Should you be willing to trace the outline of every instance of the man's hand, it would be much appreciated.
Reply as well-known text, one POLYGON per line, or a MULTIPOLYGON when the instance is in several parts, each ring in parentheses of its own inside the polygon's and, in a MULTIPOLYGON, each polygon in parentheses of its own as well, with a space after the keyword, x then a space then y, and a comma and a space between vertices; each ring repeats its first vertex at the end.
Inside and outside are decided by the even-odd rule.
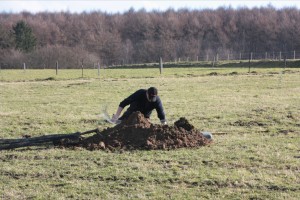
POLYGON ((113 123, 117 123, 118 119, 118 116, 114 114, 113 115, 111 120, 113 123))
POLYGON ((116 114, 113 114, 111 121, 112 122, 116 124, 122 123, 120 122, 122 121, 118 119, 123 109, 122 107, 118 107, 116 114))

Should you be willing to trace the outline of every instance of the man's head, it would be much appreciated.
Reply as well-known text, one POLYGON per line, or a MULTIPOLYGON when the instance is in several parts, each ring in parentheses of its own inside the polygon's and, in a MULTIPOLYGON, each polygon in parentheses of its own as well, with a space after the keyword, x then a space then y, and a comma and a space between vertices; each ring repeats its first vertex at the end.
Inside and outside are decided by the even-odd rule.
POLYGON ((148 87, 147 93, 147 97, 148 101, 153 102, 155 102, 156 101, 158 92, 156 88, 154 87, 150 87, 149 89, 148 87))

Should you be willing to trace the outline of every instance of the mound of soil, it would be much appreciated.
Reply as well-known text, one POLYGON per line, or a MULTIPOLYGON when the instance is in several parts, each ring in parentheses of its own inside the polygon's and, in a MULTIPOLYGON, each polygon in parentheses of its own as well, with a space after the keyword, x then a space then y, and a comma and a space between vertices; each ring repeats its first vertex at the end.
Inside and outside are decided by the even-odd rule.
POLYGON ((126 120, 122 121, 122 123, 117 125, 114 127, 106 129, 101 132, 80 141, 79 146, 83 147, 90 150, 95 150, 99 149, 108 150, 114 150, 118 149, 129 150, 137 149, 142 150, 169 149, 173 149, 187 147, 196 147, 206 145, 212 142, 203 136, 201 132, 195 129, 185 118, 181 118, 173 124, 175 126, 164 125, 160 125, 152 124, 139 112, 135 112, 126 120))

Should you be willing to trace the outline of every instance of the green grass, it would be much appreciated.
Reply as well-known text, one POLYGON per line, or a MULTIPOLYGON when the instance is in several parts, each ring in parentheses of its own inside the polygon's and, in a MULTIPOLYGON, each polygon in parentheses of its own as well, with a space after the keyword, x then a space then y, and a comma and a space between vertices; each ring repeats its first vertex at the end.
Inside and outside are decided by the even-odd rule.
MULTIPOLYGON (((99 74, 98 73, 98 69, 84 69, 83 71, 78 69, 73 70, 67 69, 59 69, 57 75, 55 69, 42 69, 38 70, 34 69, 18 70, 0 70, 0 82, 16 81, 20 82, 29 81, 44 81, 59 80, 82 79, 87 79, 92 78, 96 79, 119 78, 148 78, 161 77, 158 64, 156 63, 150 63, 148 64, 137 64, 121 66, 115 66, 112 68, 100 69, 99 74)), ((300 64, 300 60, 288 60, 285 68, 284 61, 269 61, 253 60, 249 65, 248 61, 229 61, 219 61, 213 67, 211 62, 204 62, 206 61, 195 62, 164 63, 163 77, 190 77, 212 75, 227 75, 267 73, 272 73, 279 74, 292 71, 299 71, 300 64)))
MULTIPOLYGON (((199 129, 213 132, 214 143, 210 146, 193 149, 182 149, 167 151, 139 151, 112 153, 96 151, 60 149, 49 146, 38 148, 34 147, 0 152, 0 199, 7 199, 295 199, 299 199, 300 195, 300 72, 299 68, 286 69, 284 74, 280 68, 262 68, 252 69, 257 73, 248 73, 248 68, 166 68, 160 76, 158 69, 104 69, 99 78, 96 70, 86 70, 82 79, 80 70, 60 70, 56 77, 55 70, 0 70, 0 138, 19 138, 26 134, 33 136, 58 133, 69 133, 97 128, 103 129, 109 126, 101 117, 101 111, 106 105, 110 114, 115 112, 120 101, 135 90, 152 86, 158 87, 170 125, 180 117, 184 116, 199 129), (212 77, 211 72, 218 72, 212 77)), ((158 123, 157 115, 153 112, 152 121, 158 123)))

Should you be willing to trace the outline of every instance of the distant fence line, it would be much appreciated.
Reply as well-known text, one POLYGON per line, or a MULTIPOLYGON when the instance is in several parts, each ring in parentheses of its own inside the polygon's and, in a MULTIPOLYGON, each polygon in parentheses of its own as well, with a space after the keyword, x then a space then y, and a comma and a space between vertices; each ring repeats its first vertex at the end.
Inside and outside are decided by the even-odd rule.
MULTIPOLYGON (((47 69, 56 69, 56 74, 58 74, 58 69, 98 69, 98 73, 100 76, 100 69, 114 67, 119 66, 117 67, 124 66, 133 65, 146 66, 144 67, 150 66, 156 63, 159 65, 161 73, 162 71, 162 62, 167 63, 173 63, 175 64, 187 62, 211 62, 213 66, 217 63, 223 61, 250 61, 248 62, 255 61, 277 61, 292 60, 296 60, 300 59, 300 51, 281 51, 277 52, 273 51, 269 52, 256 52, 224 53, 207 53, 204 55, 197 56, 193 56, 179 57, 172 60, 166 60, 162 57, 158 58, 158 60, 151 63, 132 62, 128 63, 123 60, 121 63, 116 63, 109 65, 105 65, 100 63, 100 61, 93 63, 93 65, 87 65, 82 61, 80 65, 75 67, 65 66, 59 66, 59 60, 53 60, 53 67, 49 66, 47 69)), ((0 70, 3 69, 46 69, 46 65, 45 64, 39 67, 37 66, 31 66, 28 63, 22 62, 19 67, 10 68, 4 63, 0 63, 0 70)))
POLYGON ((294 59, 292 60, 300 59, 300 52, 292 51, 285 52, 281 51, 277 52, 273 51, 269 52, 268 51, 264 52, 250 52, 244 53, 246 52, 234 53, 208 53, 204 55, 194 57, 184 57, 178 58, 173 62, 178 62, 205 61, 214 61, 219 62, 217 61, 242 60, 278 60, 280 61, 286 59, 294 59))

